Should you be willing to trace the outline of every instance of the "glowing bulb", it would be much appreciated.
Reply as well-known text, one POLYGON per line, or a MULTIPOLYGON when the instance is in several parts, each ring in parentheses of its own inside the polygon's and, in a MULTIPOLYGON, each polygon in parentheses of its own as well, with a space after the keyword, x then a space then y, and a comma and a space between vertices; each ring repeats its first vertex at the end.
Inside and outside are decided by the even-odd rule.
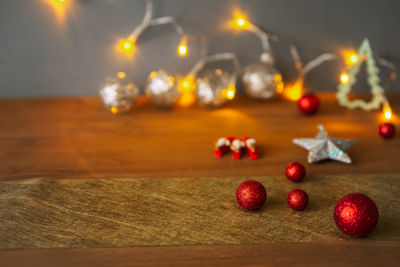
POLYGON ((118 72, 117 75, 119 79, 124 79, 126 77, 126 73, 124 72, 118 72))
POLYGON ((236 91, 236 89, 234 85, 231 85, 229 86, 223 90, 222 89, 221 96, 224 98, 228 100, 230 100, 234 99, 236 91))
POLYGON ((118 112, 118 107, 114 106, 113 107, 112 106, 110 110, 113 114, 117 114, 118 112))
POLYGON ((178 88, 179 86, 180 91, 190 91, 194 90, 195 86, 194 78, 191 76, 187 76, 179 81, 178 88))
POLYGON ((120 48, 123 52, 128 53, 132 53, 134 50, 135 44, 134 46, 134 41, 131 39, 125 39, 120 42, 120 48))
POLYGON ((351 66, 357 63, 359 59, 359 57, 357 53, 355 51, 351 50, 347 50, 342 52, 345 62, 346 65, 351 66))
POLYGON ((358 59, 358 55, 356 54, 354 54, 349 57, 349 61, 353 64, 357 63, 358 59))
POLYGON ((188 48, 186 43, 184 42, 182 42, 178 47, 178 54, 181 56, 186 56, 188 51, 188 48))
POLYGON ((294 84, 286 86, 283 92, 283 96, 288 99, 293 101, 297 101, 298 100, 302 97, 304 92, 303 86, 303 82, 300 78, 300 80, 297 80, 294 84))
POLYGON ((282 76, 279 74, 275 74, 274 76, 274 80, 276 83, 276 92, 279 94, 283 93, 284 89, 284 84, 282 80, 282 76))
POLYGON ((346 73, 342 73, 340 76, 340 80, 341 84, 345 85, 348 84, 350 79, 348 74, 346 73))
POLYGON ((240 18, 236 20, 236 23, 238 27, 243 27, 245 24, 245 20, 242 18, 240 18))
POLYGON ((73 8, 74 1, 56 0, 41 0, 46 3, 52 7, 55 13, 57 19, 60 24, 61 22, 61 25, 64 25, 65 20, 67 15, 68 15, 69 10, 73 8))
POLYGON ((392 110, 389 104, 387 103, 385 103, 383 107, 383 112, 382 110, 383 118, 386 121, 390 121, 392 117, 392 110))
POLYGON ((245 29, 250 27, 250 24, 244 15, 238 12, 234 12, 236 13, 234 19, 232 23, 231 23, 234 28, 241 29, 245 29))
POLYGON ((183 107, 187 107, 192 105, 194 104, 196 100, 195 91, 196 86, 193 75, 189 75, 179 81, 178 86, 179 89, 181 93, 181 95, 178 101, 178 105, 183 107))

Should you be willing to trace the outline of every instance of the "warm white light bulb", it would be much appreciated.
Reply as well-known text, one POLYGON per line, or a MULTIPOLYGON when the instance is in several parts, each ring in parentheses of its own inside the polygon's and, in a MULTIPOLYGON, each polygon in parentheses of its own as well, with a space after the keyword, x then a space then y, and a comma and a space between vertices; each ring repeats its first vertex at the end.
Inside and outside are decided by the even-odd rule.
POLYGON ((187 45, 185 43, 181 43, 178 48, 178 54, 181 56, 186 56, 188 51, 187 45))
POLYGON ((340 80, 343 85, 345 85, 349 83, 349 75, 346 73, 344 73, 340 75, 340 80))

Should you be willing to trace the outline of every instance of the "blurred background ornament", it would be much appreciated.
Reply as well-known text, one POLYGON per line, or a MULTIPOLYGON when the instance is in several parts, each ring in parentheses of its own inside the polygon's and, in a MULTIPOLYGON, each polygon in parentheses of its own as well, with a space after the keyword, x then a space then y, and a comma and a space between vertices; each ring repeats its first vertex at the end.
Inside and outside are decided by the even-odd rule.
POLYGON ((230 100, 234 99, 236 92, 236 87, 237 73, 240 67, 237 57, 234 53, 219 53, 212 55, 206 56, 197 61, 188 74, 179 82, 181 90, 187 88, 195 91, 198 103, 203 106, 214 108, 219 107, 223 105, 230 100), (202 72, 206 65, 212 62, 219 62, 221 61, 231 61, 233 66, 233 70, 229 72, 218 68, 202 72))
POLYGON ((282 76, 273 64, 268 64, 263 62, 259 62, 248 66, 244 69, 244 73, 242 78, 246 94, 251 97, 255 99, 262 99, 262 100, 271 98, 276 95, 277 91, 282 91, 283 85, 282 76))
POLYGON ((155 71, 151 72, 148 78, 146 89, 146 94, 150 99, 152 103, 160 107, 169 108, 173 106, 177 101, 180 95, 180 91, 178 89, 176 77, 168 74, 165 70, 155 71))
POLYGON ((315 95, 311 93, 307 93, 309 94, 305 94, 299 99, 298 104, 299 109, 304 113, 304 114, 309 115, 315 114, 319 110, 320 102, 319 98, 315 95))
POLYGON ((381 137, 385 139, 389 139, 393 137, 395 135, 396 131, 395 125, 393 123, 388 122, 380 124, 378 128, 378 132, 381 137))
POLYGON ((358 57, 361 57, 362 60, 358 60, 348 71, 348 75, 344 74, 341 75, 341 83, 338 87, 337 98, 340 105, 351 109, 360 108, 367 111, 374 109, 379 109, 386 101, 383 87, 380 86, 379 69, 375 62, 369 41, 366 37, 362 43, 359 49, 358 53, 358 57), (361 99, 349 100, 348 95, 351 91, 353 86, 356 82, 356 75, 359 73, 361 65, 365 60, 366 64, 366 69, 368 76, 367 81, 371 88, 371 92, 372 96, 371 100, 367 102, 361 99))
POLYGON ((236 91, 235 86, 232 82, 232 78, 233 74, 227 72, 220 69, 214 69, 216 70, 211 70, 204 73, 196 80, 197 84, 197 98, 200 105, 211 107, 217 107, 221 106, 226 103, 229 99, 234 97, 236 91))
POLYGON ((119 72, 116 77, 108 77, 104 83, 100 86, 99 92, 103 103, 106 109, 110 110, 114 114, 122 113, 129 111, 133 106, 139 93, 137 86, 131 81, 126 78, 126 74, 123 72, 119 72))

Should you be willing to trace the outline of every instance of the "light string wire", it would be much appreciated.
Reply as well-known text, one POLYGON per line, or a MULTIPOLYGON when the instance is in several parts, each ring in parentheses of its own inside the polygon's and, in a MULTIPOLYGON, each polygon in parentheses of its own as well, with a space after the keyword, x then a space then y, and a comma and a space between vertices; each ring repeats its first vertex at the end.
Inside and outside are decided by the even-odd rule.
POLYGON ((127 39, 135 43, 140 36, 147 28, 160 25, 171 24, 173 25, 175 30, 181 38, 181 43, 185 43, 191 41, 199 41, 201 44, 201 55, 204 56, 207 54, 206 38, 202 36, 197 36, 186 34, 183 28, 177 21, 174 17, 170 16, 166 16, 157 18, 153 18, 153 4, 152 0, 146 0, 146 8, 144 17, 142 21, 130 34, 127 39))
POLYGON ((304 75, 304 71, 303 66, 300 55, 297 48, 293 43, 286 39, 273 33, 264 31, 259 27, 249 22, 245 22, 248 23, 248 27, 242 28, 249 31, 253 33, 258 37, 261 42, 263 50, 261 57, 261 61, 269 63, 272 59, 272 64, 274 59, 270 57, 273 55, 271 48, 270 41, 271 40, 277 43, 280 43, 288 47, 294 66, 298 73, 298 75, 301 79, 304 75))

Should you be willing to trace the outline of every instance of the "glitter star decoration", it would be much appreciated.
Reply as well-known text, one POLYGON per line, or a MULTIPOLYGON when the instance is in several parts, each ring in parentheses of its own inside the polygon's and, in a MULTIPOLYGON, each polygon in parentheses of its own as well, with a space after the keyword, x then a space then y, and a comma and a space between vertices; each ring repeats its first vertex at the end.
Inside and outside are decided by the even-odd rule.
POLYGON ((334 160, 345 163, 349 164, 352 162, 349 156, 344 152, 347 150, 356 144, 357 144, 357 141, 345 139, 333 138, 329 136, 325 129, 322 125, 318 125, 319 132, 315 138, 294 138, 292 142, 308 150, 309 152, 308 157, 308 162, 311 163, 317 162, 328 159, 334 160))

